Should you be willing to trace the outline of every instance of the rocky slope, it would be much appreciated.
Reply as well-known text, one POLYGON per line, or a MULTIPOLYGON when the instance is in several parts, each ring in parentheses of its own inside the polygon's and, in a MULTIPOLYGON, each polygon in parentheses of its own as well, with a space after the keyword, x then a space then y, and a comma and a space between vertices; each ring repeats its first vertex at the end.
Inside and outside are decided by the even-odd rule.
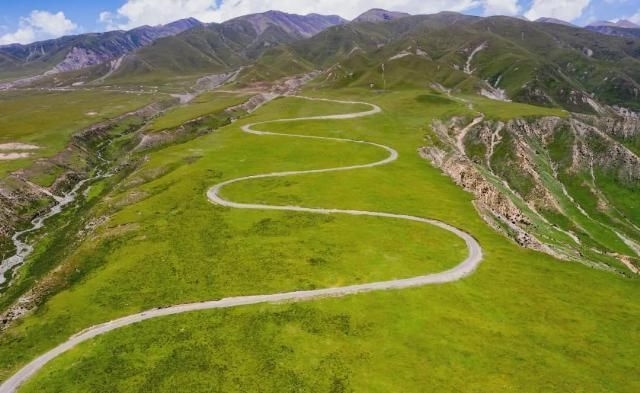
POLYGON ((421 149, 421 154, 476 197, 476 207, 489 224, 511 237, 522 246, 545 252, 566 260, 578 261, 600 269, 637 273, 640 266, 640 162, 639 156, 640 126, 638 113, 611 109, 606 115, 594 116, 577 114, 566 118, 550 117, 526 120, 522 119, 505 122, 484 120, 467 125, 468 119, 454 118, 447 124, 437 123, 433 125, 434 134, 428 138, 429 145, 421 149))
MULTIPOLYGON (((103 33, 94 33, 72 36, 24 45, 16 44, 0 47, 0 81, 2 76, 11 79, 39 74, 49 75, 82 69, 117 59, 131 52, 148 45, 160 38, 175 35, 203 24, 194 19, 184 19, 165 25, 152 27, 144 26, 128 31, 114 31, 103 33)), ((5 88, 10 86, 5 83, 5 88)))

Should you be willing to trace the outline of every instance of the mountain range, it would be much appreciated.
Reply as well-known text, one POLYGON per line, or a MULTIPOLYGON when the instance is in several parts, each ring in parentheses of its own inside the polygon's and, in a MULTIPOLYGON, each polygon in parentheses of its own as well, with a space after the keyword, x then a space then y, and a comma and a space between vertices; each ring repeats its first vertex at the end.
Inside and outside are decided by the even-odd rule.
MULTIPOLYGON (((103 33, 96 33, 65 37, 26 45, 15 44, 0 47, 0 81, 17 81, 20 86, 48 76, 102 65, 105 73, 109 73, 120 67, 121 61, 115 61, 130 53, 148 46, 161 38, 172 37, 184 32, 189 32, 184 36, 173 40, 168 40, 159 46, 184 45, 183 50, 189 51, 189 45, 203 49, 202 44, 210 51, 226 52, 200 59, 199 64, 203 67, 220 66, 227 67, 240 64, 240 59, 246 60, 255 56, 260 47, 287 42, 312 36, 328 27, 348 22, 337 16, 326 16, 314 14, 303 16, 271 11, 266 13, 243 16, 233 19, 221 24, 204 24, 193 18, 186 19, 155 27, 145 26, 128 31, 114 31, 103 33), (219 46, 209 46, 205 41, 214 41, 218 38, 225 41, 219 46)), ((140 61, 149 61, 152 67, 159 61, 146 58, 144 52, 138 56, 126 60, 124 69, 137 73, 145 70, 146 64, 141 66, 140 61)), ((180 68, 179 63, 172 68, 180 68)))
POLYGON ((201 25, 196 19, 191 18, 156 27, 144 26, 128 31, 113 31, 102 33, 95 33, 64 37, 25 45, 16 44, 0 46, 0 80, 34 75, 42 73, 54 74, 63 72, 72 71, 107 62, 148 45, 160 38, 175 35, 201 25))
MULTIPOLYGON (((28 77, 17 82, 5 83, 4 87, 33 84, 57 86, 95 82, 156 83, 171 78, 198 78, 210 74, 231 72, 244 66, 239 80, 246 82, 302 73, 313 69, 326 70, 326 83, 341 85, 374 85, 385 86, 438 84, 454 90, 482 92, 488 96, 588 113, 598 112, 603 104, 638 108, 640 42, 600 34, 594 31, 561 24, 547 20, 532 22, 510 17, 478 17, 449 12, 414 16, 374 9, 349 22, 337 16, 308 15, 302 16, 273 11, 236 18, 223 23, 203 24, 190 19, 159 27, 143 27, 127 32, 120 31, 63 38, 25 46, 15 45, 0 48, 0 73, 6 80, 10 75, 28 77)), ((604 26, 598 28, 611 29, 636 31, 628 28, 604 26)))
POLYGON ((599 21, 593 22, 587 25, 587 28, 608 27, 623 28, 636 29, 640 28, 640 25, 624 19, 622 19, 615 22, 607 21, 599 21))
POLYGON ((638 341, 640 262, 640 46, 639 29, 628 22, 598 22, 584 28, 551 17, 533 21, 507 16, 479 17, 449 11, 424 16, 373 8, 351 21, 333 15, 294 15, 276 11, 247 15, 216 24, 186 18, 167 25, 72 36, 32 44, 0 46, 0 392, 35 391, 281 392, 286 391, 462 391, 637 392, 638 341))
MULTIPOLYGON (((185 71, 191 72, 208 70, 214 72, 240 66, 258 59, 266 49, 283 44, 309 38, 331 27, 349 24, 347 20, 340 17, 311 14, 303 16, 274 11, 243 16, 219 24, 205 24, 191 18, 156 27, 144 26, 128 31, 115 31, 71 36, 25 45, 16 44, 0 46, 0 82, 4 81, 0 88, 28 85, 45 77, 98 66, 90 75, 98 77, 124 75, 131 76, 154 73, 161 75, 185 71), (169 59, 167 50, 185 52, 169 59), (144 49, 162 38, 167 38, 159 43, 156 49, 144 49)), ((630 38, 640 37, 640 27, 630 21, 622 20, 617 22, 602 21, 591 23, 585 29, 602 34, 630 38)), ((355 18, 351 24, 391 22, 412 16, 406 13, 372 9, 355 18)), ((571 23, 552 18, 540 18, 535 22, 561 25, 579 29, 571 23)), ((460 14, 459 19, 467 21, 476 20, 476 17, 465 17, 460 14)), ((434 18, 430 18, 433 27, 434 18)))

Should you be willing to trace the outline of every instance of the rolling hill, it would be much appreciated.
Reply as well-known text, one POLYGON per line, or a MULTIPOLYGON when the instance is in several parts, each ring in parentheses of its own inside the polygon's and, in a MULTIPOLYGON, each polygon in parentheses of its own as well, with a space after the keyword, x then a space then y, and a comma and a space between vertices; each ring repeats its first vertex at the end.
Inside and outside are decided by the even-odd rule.
POLYGON ((314 37, 296 42, 290 45, 299 57, 314 64, 321 69, 331 68, 331 78, 341 85, 391 87, 398 83, 422 86, 437 82, 451 89, 480 92, 484 90, 520 102, 549 106, 558 106, 571 111, 597 113, 600 104, 617 105, 638 109, 640 71, 640 41, 607 36, 583 29, 548 23, 534 23, 515 18, 503 17, 479 18, 450 13, 408 17, 385 23, 353 23, 328 29, 314 37), (410 69, 416 77, 404 77, 395 73, 407 73, 410 69), (342 69, 342 76, 338 78, 336 68, 342 69), (421 72, 424 67, 438 72, 421 72), (404 65, 393 68, 392 63, 404 65), (402 64, 410 61, 415 65, 402 64))
MULTIPOLYGON (((52 45, 30 65, 28 52, 3 55, 0 70, 28 75, 58 68, 56 72, 6 87, 0 99, 0 165, 0 392, 335 392, 638 392, 640 345, 638 289, 640 282, 640 39, 607 33, 634 28, 604 24, 585 29, 547 18, 533 22, 506 16, 481 17, 449 12, 420 16, 374 9, 348 22, 337 16, 287 14, 276 11, 243 16, 221 23, 180 22, 163 38, 143 28, 144 44, 104 52, 106 62, 80 67, 73 66, 82 37, 67 37, 52 45)), ((96 34, 100 42, 128 32, 96 34)))
POLYGON ((244 16, 219 24, 211 24, 190 30, 182 34, 158 41, 152 45, 127 56, 112 77, 113 80, 156 80, 173 76, 191 76, 228 72, 253 62, 265 51, 276 46, 293 42, 316 34, 328 27, 343 24, 344 20, 335 16, 323 16, 314 14, 302 16, 273 11, 267 13, 244 16))

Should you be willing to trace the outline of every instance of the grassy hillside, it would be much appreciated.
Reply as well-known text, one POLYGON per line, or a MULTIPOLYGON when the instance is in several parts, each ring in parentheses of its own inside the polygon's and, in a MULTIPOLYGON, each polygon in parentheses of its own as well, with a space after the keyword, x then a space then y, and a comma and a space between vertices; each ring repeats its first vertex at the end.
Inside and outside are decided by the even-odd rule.
POLYGON ((378 88, 423 87, 436 83, 465 92, 479 92, 489 86, 503 90, 510 99, 520 102, 562 108, 576 112, 595 113, 599 110, 592 102, 638 109, 638 93, 640 85, 640 41, 608 36, 582 29, 546 23, 534 23, 507 17, 479 18, 450 13, 411 17, 380 24, 368 23, 356 23, 331 28, 309 39, 293 42, 290 46, 299 59, 310 62, 318 68, 326 70, 326 85, 334 87, 354 86, 361 87, 374 83, 378 88), (383 67, 387 69, 388 75, 383 76, 383 67))
POLYGON ((280 46, 268 50, 259 58, 253 63, 242 70, 238 78, 239 84, 249 84, 257 82, 274 81, 293 75, 303 74, 311 71, 315 68, 312 64, 298 57, 288 48, 284 46, 280 46))
POLYGON ((164 113, 153 121, 148 128, 152 131, 157 131, 169 129, 177 127, 186 122, 211 114, 221 112, 227 108, 242 104, 250 97, 241 93, 236 94, 232 93, 209 92, 200 95, 187 105, 176 107, 164 113))
POLYGON ((211 24, 200 28, 196 28, 176 36, 158 40, 153 44, 136 52, 125 59, 122 65, 109 80, 118 83, 140 82, 160 84, 167 79, 191 77, 195 78, 203 75, 227 72, 251 63, 269 48, 296 40, 298 36, 276 25, 267 25, 263 31, 258 31, 250 22, 243 20, 235 20, 222 24, 211 24))
MULTIPOLYGON (((416 154, 434 119, 448 119, 454 115, 473 116, 465 104, 442 97, 425 98, 425 91, 404 90, 374 95, 362 88, 312 92, 316 95, 352 99, 365 99, 380 105, 385 112, 374 117, 349 120, 270 124, 264 128, 279 132, 354 138, 385 144, 398 150, 401 159, 387 166, 356 171, 253 181, 234 185, 224 191, 224 196, 237 201, 383 211, 437 218, 472 233, 485 250, 485 259, 477 274, 453 284, 296 304, 270 305, 215 312, 202 312, 146 322, 99 337, 54 361, 25 386, 23 391, 278 391, 301 390, 340 391, 543 391, 635 392, 640 386, 628 376, 636 373, 638 330, 634 326, 638 280, 586 268, 520 248, 487 226, 471 205, 471 197, 416 154)), ((144 165, 126 177, 90 214, 110 219, 89 234, 65 260, 58 274, 64 290, 48 299, 37 312, 0 335, 0 375, 6 377, 20 365, 87 326, 149 308, 229 296, 315 288, 402 277, 444 270, 465 257, 461 241, 435 228, 382 219, 236 210, 210 205, 204 194, 211 185, 235 177, 281 170, 298 170, 371 162, 383 158, 385 153, 372 147, 333 142, 249 135, 240 132, 242 124, 261 120, 317 114, 345 113, 361 108, 287 98, 274 101, 246 119, 196 140, 150 153, 144 165)), ((547 110, 518 105, 503 107, 486 105, 487 116, 503 118, 545 114, 547 110)))
MULTIPOLYGON (((359 165, 383 160, 389 153, 378 147, 335 140, 245 134, 245 124, 288 118, 367 111, 370 106, 280 97, 250 113, 226 111, 260 92, 275 92, 273 81, 316 70, 319 76, 303 88, 303 95, 374 103, 383 113, 354 119, 275 122, 254 127, 278 133, 353 139, 390 146, 400 154, 397 162, 360 170, 253 179, 229 185, 220 194, 233 202, 388 212, 438 219, 469 233, 482 245, 484 260, 476 273, 455 283, 286 304, 271 304, 185 314, 146 321, 92 339, 49 363, 19 390, 23 392, 253 392, 313 391, 330 392, 638 392, 640 331, 637 327, 640 252, 640 117, 615 105, 640 110, 640 40, 598 34, 587 30, 504 17, 480 18, 451 13, 403 18, 384 23, 353 23, 331 27, 312 37, 256 16, 203 26, 159 41, 127 56, 113 73, 105 65, 39 80, 38 87, 93 81, 94 91, 0 91, 0 143, 27 143, 40 147, 27 159, 0 162, 0 177, 18 168, 50 168, 23 179, 23 190, 50 186, 73 165, 74 155, 53 163, 38 159, 63 151, 74 131, 168 97, 164 94, 198 90, 199 77, 239 70, 231 91, 209 91, 168 110, 127 118, 73 148, 83 155, 84 175, 92 170, 97 147, 113 173, 81 191, 78 203, 47 222, 47 229, 30 235, 36 249, 6 287, 0 287, 0 314, 19 305, 36 308, 0 332, 0 381, 5 380, 27 363, 85 328, 150 309, 230 297, 326 288, 410 277, 448 270, 467 257, 463 241, 438 227, 377 217, 234 209, 211 204, 205 195, 211 186, 231 179, 267 173, 359 165)), ((28 221, 51 200, 41 188, 41 198, 9 205, 28 221)), ((0 50, 0 70, 16 61, 0 50)), ((6 230, 3 250, 12 248, 6 230)))
POLYGON ((24 159, 5 161, 0 161, 0 177, 14 170, 28 166, 34 159, 51 156, 63 149, 67 144, 71 135, 83 128, 134 110, 167 97, 162 95, 140 94, 131 94, 94 90, 83 91, 20 91, 0 93, 0 144, 11 143, 22 143, 35 145, 40 148, 29 152, 34 155, 24 159))
POLYGON ((159 25, 154 27, 144 26, 128 31, 117 30, 101 33, 91 33, 67 36, 23 45, 19 44, 6 45, 0 46, 0 81, 37 76, 49 71, 77 70, 99 64, 107 63, 146 45, 161 37, 170 36, 202 24, 194 19, 184 19, 165 25, 159 25))

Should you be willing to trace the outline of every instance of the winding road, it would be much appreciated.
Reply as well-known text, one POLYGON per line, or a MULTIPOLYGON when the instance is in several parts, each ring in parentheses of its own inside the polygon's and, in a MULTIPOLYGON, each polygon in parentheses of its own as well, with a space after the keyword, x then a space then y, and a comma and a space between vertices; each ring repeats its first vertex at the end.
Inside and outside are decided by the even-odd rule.
POLYGON ((332 102, 342 104, 357 104, 370 106, 371 110, 347 114, 284 119, 251 124, 242 127, 243 131, 255 135, 313 139, 354 143, 376 146, 387 151, 390 156, 380 161, 368 164, 315 170, 282 172, 250 176, 229 180, 214 186, 208 191, 207 196, 212 203, 232 208, 244 209, 290 211, 323 214, 342 214, 356 216, 371 216, 414 221, 436 226, 452 233, 464 240, 469 252, 468 257, 460 264, 449 270, 439 273, 402 279, 332 288, 261 295, 235 297, 212 301, 187 304, 155 309, 132 315, 91 327, 71 337, 67 341, 32 361, 0 385, 0 393, 15 392, 26 381, 49 362, 70 349, 95 337, 120 328, 154 318, 202 310, 229 308, 264 303, 272 303, 292 301, 302 301, 326 297, 341 297, 354 294, 374 291, 393 290, 457 281, 473 273, 483 259, 482 248, 471 235, 445 223, 435 220, 414 216, 381 212, 302 207, 298 206, 280 206, 238 203, 226 200, 219 193, 225 186, 248 180, 342 171, 370 168, 387 164, 397 160, 399 153, 390 147, 366 141, 304 135, 285 134, 254 130, 256 126, 263 124, 315 120, 331 120, 350 119, 373 115, 382 112, 378 106, 362 102, 332 100, 294 96, 301 99, 332 102))

